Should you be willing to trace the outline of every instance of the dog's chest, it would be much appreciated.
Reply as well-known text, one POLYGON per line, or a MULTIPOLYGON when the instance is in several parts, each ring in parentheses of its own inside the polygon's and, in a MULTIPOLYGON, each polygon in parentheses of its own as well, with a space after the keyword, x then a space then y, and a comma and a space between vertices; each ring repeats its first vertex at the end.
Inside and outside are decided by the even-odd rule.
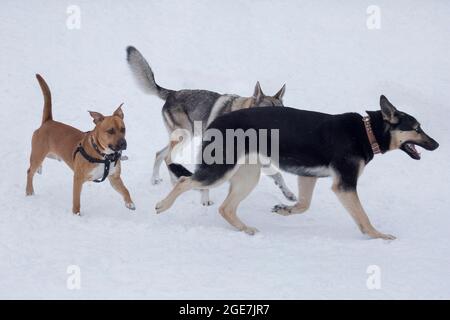
MULTIPOLYGON (((98 164, 91 170, 89 174, 90 180, 98 180, 103 178, 105 168, 105 164, 98 164)), ((116 171, 116 166, 114 162, 113 161, 110 165, 109 172, 108 176, 109 176, 113 175, 116 171)))

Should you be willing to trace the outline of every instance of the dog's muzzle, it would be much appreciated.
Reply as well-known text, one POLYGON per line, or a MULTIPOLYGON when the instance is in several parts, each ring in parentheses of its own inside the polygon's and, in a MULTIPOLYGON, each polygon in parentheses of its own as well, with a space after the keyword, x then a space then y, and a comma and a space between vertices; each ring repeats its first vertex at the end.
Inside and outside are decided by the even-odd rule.
POLYGON ((117 151, 122 151, 127 149, 127 143, 125 139, 123 138, 119 140, 115 146, 110 145, 109 147, 114 151, 119 152, 117 151))
POLYGON ((425 149, 426 150, 431 151, 435 150, 439 147, 439 143, 430 137, 426 135, 424 140, 422 141, 407 141, 403 143, 400 147, 400 149, 407 153, 410 157, 416 160, 420 160, 421 158, 421 154, 417 150, 415 146, 419 146, 425 149))
POLYGON ((435 150, 439 147, 439 143, 435 140, 431 138, 430 139, 428 146, 427 145, 428 149, 427 150, 431 151, 435 150))

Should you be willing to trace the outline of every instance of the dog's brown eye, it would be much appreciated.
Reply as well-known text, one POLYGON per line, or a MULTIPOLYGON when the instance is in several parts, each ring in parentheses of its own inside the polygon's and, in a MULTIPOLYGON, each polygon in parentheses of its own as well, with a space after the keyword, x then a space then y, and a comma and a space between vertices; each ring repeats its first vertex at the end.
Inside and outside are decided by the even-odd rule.
POLYGON ((115 132, 114 128, 110 128, 112 129, 107 130, 107 133, 112 135, 116 133, 115 132))
POLYGON ((121 128, 120 131, 121 133, 125 133, 126 129, 125 128, 121 128))

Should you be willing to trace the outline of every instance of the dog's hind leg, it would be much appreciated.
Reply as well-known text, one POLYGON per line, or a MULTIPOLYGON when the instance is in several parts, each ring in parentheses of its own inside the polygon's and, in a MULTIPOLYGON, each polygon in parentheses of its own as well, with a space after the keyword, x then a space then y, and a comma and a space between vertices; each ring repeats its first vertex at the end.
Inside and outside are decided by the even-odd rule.
POLYGON ((166 198, 156 204, 155 209, 158 214, 170 208, 178 196, 187 191, 195 188, 199 186, 199 182, 195 181, 190 177, 181 177, 175 185, 171 192, 166 196, 166 198))
POLYGON ((38 140, 35 133, 32 140, 32 149, 30 157, 30 166, 27 172, 26 195, 29 196, 34 194, 33 181, 34 174, 38 171, 41 166, 43 161, 47 154, 47 150, 41 147, 42 146, 37 146, 36 140, 38 140))
MULTIPOLYGON (((176 136, 176 138, 172 137, 174 139, 172 139, 167 147, 168 148, 165 154, 165 156, 164 160, 166 164, 167 168, 172 162, 172 157, 173 153, 176 153, 177 147, 180 144, 184 141, 185 137, 183 136, 176 136)), ((176 184, 178 180, 176 176, 169 169, 169 173, 171 180, 172 184, 174 185, 176 184)), ((183 130, 184 129, 180 129, 180 132, 186 132, 181 130, 183 130)))
POLYGON ((169 152, 169 145, 168 145, 156 153, 154 162, 152 175, 151 182, 154 185, 159 184, 162 180, 159 173, 160 167, 164 159, 165 159, 169 152))
POLYGON ((268 176, 272 179, 282 192, 286 199, 290 201, 297 201, 297 199, 293 192, 290 190, 286 184, 282 175, 280 172, 275 173, 277 174, 270 175, 268 176))
POLYGON ((299 214, 305 212, 310 206, 314 188, 318 177, 298 176, 298 195, 299 199, 297 203, 292 206, 288 206, 281 204, 282 205, 277 205, 273 207, 272 212, 285 216, 295 214, 299 214))
POLYGON ((84 180, 82 176, 76 173, 74 173, 73 182, 73 205, 72 210, 73 214, 78 215, 80 215, 80 209, 81 193, 84 180))
POLYGON ((230 186, 228 195, 220 207, 219 211, 223 218, 233 226, 239 230, 244 232, 250 235, 254 235, 258 230, 248 226, 239 219, 236 213, 237 208, 242 200, 245 199, 258 183, 260 175, 260 169, 259 165, 242 165, 230 180, 230 186))

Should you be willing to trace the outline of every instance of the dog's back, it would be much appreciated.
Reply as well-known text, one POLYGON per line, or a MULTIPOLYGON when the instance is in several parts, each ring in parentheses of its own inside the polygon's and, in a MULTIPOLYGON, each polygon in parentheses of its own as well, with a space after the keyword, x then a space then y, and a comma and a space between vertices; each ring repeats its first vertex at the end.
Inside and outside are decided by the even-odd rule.
POLYGON ((205 90, 182 90, 178 91, 172 91, 167 97, 165 104, 163 105, 162 114, 169 131, 172 131, 178 128, 187 129, 192 133, 193 131, 194 121, 202 121, 203 125, 205 125, 206 121, 210 115, 214 105, 221 96, 219 93, 205 90))
MULTIPOLYGON (((322 168, 328 168, 334 157, 347 152, 359 153, 355 146, 360 140, 365 138, 362 126, 354 126, 354 123, 362 123, 362 117, 355 113, 349 113, 334 115, 285 107, 281 109, 276 107, 269 107, 265 108, 255 108, 229 113, 217 118, 208 126, 207 130, 211 129, 220 131, 223 137, 222 159, 225 159, 220 163, 206 164, 202 162, 199 166, 203 170, 196 170, 193 178, 208 184, 212 183, 234 168, 239 159, 245 155, 240 153, 260 153, 261 140, 260 132, 267 129, 267 136, 263 144, 268 148, 264 151, 268 157, 273 156, 272 152, 279 152, 279 167, 285 171, 298 174, 300 170, 305 170, 303 174, 308 175, 308 171, 313 170, 316 176, 326 176, 330 174, 327 170, 318 171, 322 168), (251 131, 255 133, 256 144, 252 146, 246 140, 244 149, 237 149, 239 142, 232 142, 227 140, 229 129, 234 131, 241 130, 251 136, 251 131), (272 150, 272 136, 273 130, 277 130, 276 140, 277 150, 272 150), (231 151, 234 159, 228 159, 231 151)), ((209 144, 217 142, 211 141, 203 141, 202 156, 209 144)))
POLYGON ((226 113, 255 106, 283 106, 282 98, 285 91, 285 85, 273 96, 266 96, 262 91, 259 82, 256 84, 254 93, 252 97, 241 97, 237 95, 223 94, 206 90, 173 90, 164 88, 157 84, 152 69, 144 57, 136 48, 129 46, 127 49, 127 60, 133 75, 139 87, 149 94, 153 94, 165 101, 162 112, 167 129, 171 132, 177 129, 185 129, 193 132, 193 121, 202 121, 203 131, 209 123, 219 116, 226 113))

